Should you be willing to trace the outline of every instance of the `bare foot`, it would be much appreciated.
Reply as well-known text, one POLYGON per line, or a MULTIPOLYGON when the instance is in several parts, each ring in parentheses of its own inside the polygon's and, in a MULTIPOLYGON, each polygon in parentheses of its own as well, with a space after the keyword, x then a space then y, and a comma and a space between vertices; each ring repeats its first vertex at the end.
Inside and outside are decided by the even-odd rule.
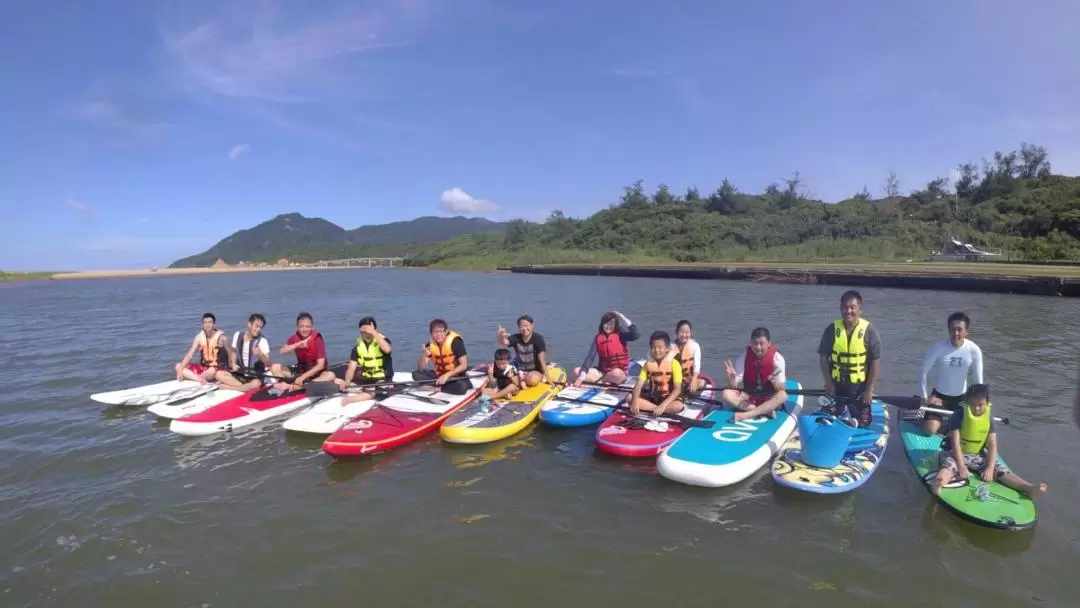
POLYGON ((1024 491, 1027 496, 1033 500, 1039 496, 1046 493, 1047 489, 1047 483, 1041 483, 1037 485, 1035 484, 1030 484, 1029 488, 1024 491))

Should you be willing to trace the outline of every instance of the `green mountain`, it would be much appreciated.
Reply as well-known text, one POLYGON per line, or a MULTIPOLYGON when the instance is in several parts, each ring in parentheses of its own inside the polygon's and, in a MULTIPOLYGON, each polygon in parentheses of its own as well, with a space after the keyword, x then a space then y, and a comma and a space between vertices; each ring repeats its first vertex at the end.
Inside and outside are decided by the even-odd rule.
POLYGON ((995 153, 992 160, 958 165, 956 183, 940 177, 905 195, 899 192, 899 178, 891 174, 885 184, 884 197, 875 200, 866 189, 837 203, 812 199, 800 174, 768 186, 762 194, 742 193, 726 179, 711 193, 701 193, 695 186, 680 194, 661 184, 652 194, 645 192, 640 181, 625 188, 620 201, 584 219, 570 218, 556 210, 544 223, 511 220, 503 235, 475 234, 424 247, 410 254, 408 264, 484 268, 517 264, 642 262, 803 261, 858 262, 914 259, 921 260, 953 239, 998 251, 1009 258, 1029 260, 1080 260, 1080 178, 1052 174, 1046 149, 1022 143, 1019 151, 995 153))
POLYGON ((204 252, 175 261, 169 267, 209 267, 220 258, 227 263, 273 261, 284 257, 292 261, 307 261, 372 255, 405 256, 418 244, 432 243, 478 232, 502 232, 506 224, 479 218, 426 216, 411 220, 379 225, 366 225, 349 231, 322 218, 308 218, 296 212, 277 216, 252 228, 239 231, 225 238, 204 252))

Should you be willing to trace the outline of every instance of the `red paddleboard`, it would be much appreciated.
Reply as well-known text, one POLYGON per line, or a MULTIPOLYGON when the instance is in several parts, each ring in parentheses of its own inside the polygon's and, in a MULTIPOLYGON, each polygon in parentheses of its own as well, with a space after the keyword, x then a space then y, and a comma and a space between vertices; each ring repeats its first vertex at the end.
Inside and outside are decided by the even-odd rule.
POLYGON ((245 393, 199 412, 175 419, 170 423, 170 430, 179 434, 189 436, 196 436, 220 433, 251 425, 278 416, 307 405, 312 401, 303 390, 280 393, 269 386, 261 389, 245 393))
MULTIPOLYGON (((654 419, 650 413, 643 412, 638 416, 633 416, 625 409, 618 409, 603 422, 596 432, 595 442, 599 449, 610 454, 627 457, 655 457, 690 428, 669 422, 666 430, 661 431, 642 428, 631 428, 630 423, 637 420, 645 423, 654 419)), ((709 404, 689 398, 683 411, 679 412, 678 416, 694 419, 703 419, 709 404)), ((701 375, 708 387, 697 396, 707 399, 715 399, 711 378, 701 375)))
POLYGON ((366 412, 352 419, 327 438, 323 444, 323 450, 335 458, 346 458, 377 454, 411 442, 438 429, 450 415, 479 396, 487 381, 487 375, 469 378, 473 389, 463 395, 456 395, 440 392, 432 392, 434 385, 419 385, 390 396, 366 412))

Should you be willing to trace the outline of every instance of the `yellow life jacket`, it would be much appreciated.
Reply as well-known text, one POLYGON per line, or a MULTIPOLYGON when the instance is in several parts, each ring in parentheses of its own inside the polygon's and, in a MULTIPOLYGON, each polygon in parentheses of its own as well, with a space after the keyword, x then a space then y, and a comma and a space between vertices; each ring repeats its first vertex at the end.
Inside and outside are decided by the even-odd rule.
POLYGON ((981 416, 975 416, 969 404, 965 402, 961 403, 963 410, 963 418, 960 430, 961 449, 964 454, 976 454, 981 452, 985 446, 990 432, 990 414, 991 404, 989 400, 981 416))
POLYGON ((842 319, 837 319, 834 323, 834 340, 831 357, 831 376, 834 381, 855 385, 865 382, 867 378, 867 354, 865 340, 865 336, 870 324, 866 319, 859 319, 849 339, 846 328, 842 319))
MULTIPOLYGON (((360 369, 360 377, 364 379, 385 379, 384 354, 379 345, 378 339, 373 339, 370 344, 365 343, 362 337, 358 337, 356 341, 356 346, 357 362, 360 369)), ((380 333, 378 337, 383 337, 380 333)))
POLYGON ((455 367, 452 347, 452 343, 455 338, 461 338, 460 334, 452 330, 448 330, 441 346, 434 343, 434 341, 428 343, 428 355, 435 365, 435 371, 436 375, 441 375, 450 371, 455 367))
POLYGON ((673 391, 673 367, 675 363, 674 357, 670 356, 666 356, 659 363, 652 359, 648 360, 645 365, 645 370, 649 379, 650 393, 658 397, 666 397, 673 391))
POLYGON ((220 365, 219 358, 219 341, 224 334, 220 329, 215 329, 214 333, 208 340, 205 331, 200 331, 197 337, 197 342, 201 352, 201 365, 204 367, 217 367, 220 365))

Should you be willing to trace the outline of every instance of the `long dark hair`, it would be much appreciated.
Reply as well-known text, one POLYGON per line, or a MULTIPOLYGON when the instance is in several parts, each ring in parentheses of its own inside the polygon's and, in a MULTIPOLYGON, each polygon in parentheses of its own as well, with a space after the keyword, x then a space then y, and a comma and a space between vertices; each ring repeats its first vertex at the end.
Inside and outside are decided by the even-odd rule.
POLYGON ((618 333, 621 329, 619 318, 614 312, 606 312, 601 318, 598 328, 598 333, 604 333, 604 325, 613 320, 615 321, 615 328, 612 333, 618 333))

